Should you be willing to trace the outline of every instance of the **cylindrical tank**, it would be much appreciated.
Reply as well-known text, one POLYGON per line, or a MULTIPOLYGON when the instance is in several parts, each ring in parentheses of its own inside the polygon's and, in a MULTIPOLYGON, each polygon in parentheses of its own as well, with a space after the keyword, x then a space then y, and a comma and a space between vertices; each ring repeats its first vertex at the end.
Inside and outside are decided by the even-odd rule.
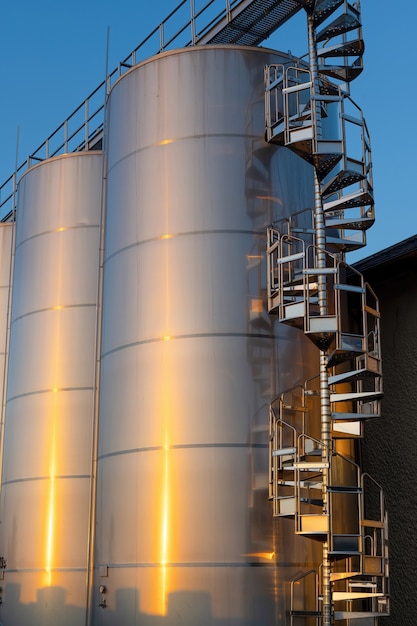
POLYGON ((108 101, 108 168, 99 431, 97 521, 94 597, 94 624, 204 626, 275 626, 284 615, 284 585, 301 570, 299 563, 321 562, 321 545, 294 536, 293 522, 274 525, 268 495, 268 404, 278 392, 301 383, 317 371, 317 354, 300 332, 276 324, 266 310, 265 228, 273 221, 314 204, 312 167, 286 149, 265 143, 263 66, 284 60, 284 55, 257 48, 225 46, 199 46, 156 56, 127 72, 113 87, 108 101))
POLYGON ((28 170, 19 183, 14 278, 1 503, 0 554, 5 560, 5 569, 2 573, 4 597, 0 610, 0 620, 3 625, 32 624, 47 626, 83 624, 86 615, 91 476, 98 276, 99 234, 103 171, 103 153, 79 153, 50 159, 28 170))
MULTIPOLYGON (((10 307, 9 304, 11 293, 11 266, 14 226, 13 222, 0 223, 0 394, 1 400, 2 416, 5 402, 6 364, 7 355, 8 333, 10 307)), ((3 425, 2 423, 0 441, 3 437, 3 425)))
MULTIPOLYGON (((0 390, 1 412, 0 439, 0 473, 2 468, 2 459, 4 435, 4 422, 6 395, 7 373, 7 362, 9 335, 10 319, 10 307, 12 276, 12 257, 15 226, 13 222, 5 222, 0 224, 0 390)), ((0 602, 4 599, 0 591, 0 602)))

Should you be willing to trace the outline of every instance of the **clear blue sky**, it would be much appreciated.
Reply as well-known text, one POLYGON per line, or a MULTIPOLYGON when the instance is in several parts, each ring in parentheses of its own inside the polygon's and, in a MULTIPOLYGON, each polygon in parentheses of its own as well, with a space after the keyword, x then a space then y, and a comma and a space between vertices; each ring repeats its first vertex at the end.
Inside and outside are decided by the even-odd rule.
MULTIPOLYGON (((40 144, 81 102, 105 77, 107 28, 110 27, 109 69, 113 69, 177 4, 177 0, 43 0, 23 0, 14 3, 3 0, 0 5, 0 61, 1 81, 0 114, 0 184, 14 171, 17 130, 20 126, 19 163, 40 144)), ((364 73, 352 84, 352 96, 363 109, 371 133, 377 222, 368 233, 368 245, 363 251, 349 255, 350 262, 394 244, 417 233, 417 197, 414 187, 417 177, 417 123, 416 39, 417 3, 411 0, 397 0, 393 3, 379 0, 362 0, 363 31, 366 45, 364 73)), ((302 12, 267 40, 263 45, 300 55, 306 52, 305 16, 302 12)))

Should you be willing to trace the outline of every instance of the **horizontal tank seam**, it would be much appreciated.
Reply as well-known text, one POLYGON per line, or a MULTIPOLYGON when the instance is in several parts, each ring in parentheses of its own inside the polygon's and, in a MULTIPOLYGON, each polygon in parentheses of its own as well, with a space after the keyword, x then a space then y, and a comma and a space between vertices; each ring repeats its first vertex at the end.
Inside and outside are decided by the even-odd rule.
MULTIPOLYGON (((6 568, 4 571, 8 573, 36 573, 40 572, 45 573, 45 567, 41 568, 6 568)), ((78 567, 52 567, 48 568, 48 571, 55 572, 85 572, 87 568, 86 566, 82 566, 78 567)))
MULTIPOLYGON (((43 476, 27 477, 8 480, 2 482, 2 486, 21 483, 40 481, 50 481, 52 477, 48 476, 43 476)), ((59 480, 90 479, 90 474, 70 475, 54 475, 53 478, 55 480, 59 480)))
MULTIPOLYGON (((194 568, 215 567, 224 568, 234 567, 232 568, 240 567, 244 568, 253 566, 258 567, 280 567, 284 568, 303 567, 314 567, 318 564, 311 562, 291 562, 293 563, 274 561, 272 558, 270 562, 251 561, 241 562, 243 561, 233 562, 177 562, 167 563, 161 564, 160 562, 144 563, 128 563, 114 564, 104 563, 96 564, 95 567, 97 569, 101 567, 108 567, 111 569, 115 569, 148 568, 162 568, 166 567, 179 568, 194 568)), ((257 558, 262 558, 261 556, 257 558)))
MULTIPOLYGON (((266 449, 269 444, 255 443, 208 443, 200 444, 197 443, 193 444, 177 444, 169 445, 169 450, 188 449, 222 448, 225 449, 266 449)), ((166 451, 166 446, 161 445, 159 446, 152 446, 139 448, 135 448, 106 453, 98 456, 98 460, 101 460, 118 456, 148 452, 162 451, 166 451)))
POLYGON ((40 394, 55 393, 67 392, 80 391, 94 391, 94 386, 88 386, 86 387, 71 387, 57 388, 56 392, 53 388, 35 390, 15 395, 7 398, 7 404, 13 401, 24 397, 36 395, 40 394))
POLYGON ((41 313, 53 311, 59 311, 68 309, 89 308, 96 308, 97 306, 95 302, 93 303, 87 303, 63 305, 59 305, 33 310, 16 317, 12 320, 11 325, 20 320, 26 317, 34 315, 41 313))
POLYGON ((108 174, 120 164, 135 155, 145 151, 159 147, 165 148, 165 147, 185 141, 207 138, 239 138, 246 141, 248 140, 258 140, 260 139, 259 135, 246 133, 226 133, 200 133, 191 135, 187 135, 163 140, 146 145, 130 152, 111 164, 107 171, 108 174))
MULTIPOLYGON (((196 334, 177 335, 171 336, 168 340, 173 341, 181 339, 210 338, 228 337, 229 338, 255 338, 271 340, 277 338, 272 334, 250 333, 194 333, 196 334)), ((121 350, 128 349, 137 346, 159 342, 167 342, 166 337, 155 337, 125 344, 122 345, 102 353, 101 358, 103 359, 112 354, 121 350)))
POLYGON ((177 233, 170 233, 169 236, 165 234, 135 242, 117 250, 104 259, 104 265, 111 259, 127 250, 158 241, 165 241, 177 238, 178 237, 183 237, 200 235, 223 234, 231 234, 248 235, 262 237, 264 238, 264 233, 252 230, 230 229, 213 229, 209 230, 203 230, 185 231, 177 233))
POLYGON ((43 236, 48 234, 57 233, 55 234, 66 232, 70 230, 89 229, 93 228, 99 230, 99 224, 79 224, 81 225, 67 226, 60 228, 56 228, 40 232, 20 241, 16 246, 16 251, 24 244, 29 241, 43 236))

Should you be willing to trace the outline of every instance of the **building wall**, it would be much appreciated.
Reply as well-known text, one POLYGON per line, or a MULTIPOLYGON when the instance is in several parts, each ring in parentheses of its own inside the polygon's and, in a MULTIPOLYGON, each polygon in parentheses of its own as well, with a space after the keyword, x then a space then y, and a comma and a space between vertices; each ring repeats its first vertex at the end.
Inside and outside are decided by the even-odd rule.
POLYGON ((416 281, 417 269, 416 236, 392 249, 370 258, 357 266, 375 290, 380 300, 384 390, 381 419, 370 422, 367 426, 363 449, 365 469, 383 486, 389 515, 390 570, 391 578, 391 617, 381 619, 381 624, 412 626, 416 624, 417 598, 415 593, 417 576, 417 543, 415 537, 417 522, 417 490, 415 482, 417 471, 416 443, 417 439, 417 289, 416 281))

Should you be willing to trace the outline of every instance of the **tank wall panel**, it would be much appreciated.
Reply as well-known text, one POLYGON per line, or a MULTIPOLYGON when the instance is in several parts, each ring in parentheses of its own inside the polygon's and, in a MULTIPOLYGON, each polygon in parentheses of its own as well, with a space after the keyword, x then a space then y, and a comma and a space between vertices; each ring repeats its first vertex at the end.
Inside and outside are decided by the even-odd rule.
POLYGON ((56 476, 89 475, 91 467, 90 459, 91 449, 91 420, 88 419, 93 409, 91 389, 71 390, 55 393, 52 399, 48 391, 20 396, 9 402, 8 406, 7 447, 5 454, 6 459, 3 478, 3 482, 23 480, 29 476, 44 477, 50 475, 53 434, 60 444, 56 452, 55 464, 56 476), (84 439, 79 436, 80 432, 86 433, 84 439))
POLYGON ((68 303, 72 306, 85 305, 91 298, 97 288, 96 281, 96 273, 86 272, 86 268, 95 266, 97 262, 97 252, 99 244, 97 225, 79 226, 56 231, 52 230, 28 239, 20 243, 16 257, 15 269, 17 290, 14 295, 13 308, 14 320, 28 313, 46 309, 57 310, 59 306, 63 307, 68 303), (26 275, 29 265, 34 276, 43 276, 42 291, 38 288, 36 282, 26 285, 25 291, 19 289, 20 279, 26 275))
MULTIPOLYGON (((10 271, 12 247, 13 229, 14 227, 12 223, 4 223, 0 225, 0 359, 1 367, 4 368, 4 355, 6 347, 7 327, 8 305, 10 285, 10 271)), ((0 380, 3 381, 3 375, 0 380)))
POLYGON ((77 389, 87 387, 91 388, 94 380, 94 351, 80 350, 85 343, 95 338, 96 307, 93 301, 82 305, 59 306, 55 309, 46 309, 18 319, 12 324, 13 340, 13 349, 10 356, 8 396, 10 400, 25 393, 54 393, 58 390, 77 389), (22 367, 21 354, 25 354, 25 368, 22 367))

